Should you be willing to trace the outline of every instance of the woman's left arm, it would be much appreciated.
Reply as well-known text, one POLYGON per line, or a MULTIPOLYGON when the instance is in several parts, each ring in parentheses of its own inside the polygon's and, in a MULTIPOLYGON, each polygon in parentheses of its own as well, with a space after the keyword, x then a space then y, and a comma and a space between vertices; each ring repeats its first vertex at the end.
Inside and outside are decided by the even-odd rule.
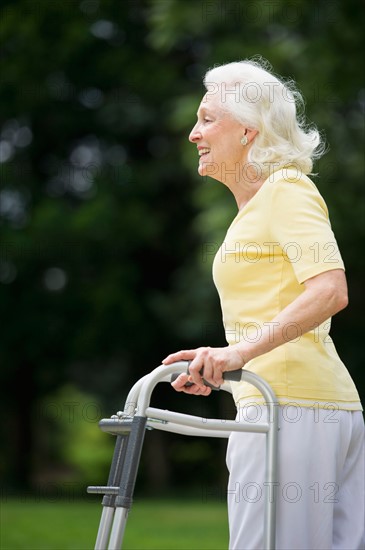
POLYGON ((225 371, 236 370, 252 359, 268 352, 285 343, 298 337, 315 328, 347 306, 348 302, 346 278, 343 269, 335 269, 320 274, 304 281, 305 291, 286 307, 263 328, 260 339, 256 342, 242 341, 236 344, 221 348, 204 347, 193 350, 185 350, 169 355, 162 363, 167 364, 181 360, 190 360, 190 381, 202 388, 204 384, 201 373, 204 368, 204 378, 207 382, 219 386, 224 382, 222 376, 225 371))

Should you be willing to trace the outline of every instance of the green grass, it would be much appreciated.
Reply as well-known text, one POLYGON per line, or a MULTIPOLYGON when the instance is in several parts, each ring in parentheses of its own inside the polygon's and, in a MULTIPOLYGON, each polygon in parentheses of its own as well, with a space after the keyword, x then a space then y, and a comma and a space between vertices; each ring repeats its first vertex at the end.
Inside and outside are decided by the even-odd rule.
MULTIPOLYGON (((177 500, 136 500, 129 515, 124 538, 123 550, 188 550, 223 550, 228 548, 228 539, 227 516, 225 503, 212 501, 208 502, 177 500)), ((30 500, 29 498, 25 501, 9 499, 1 502, 0 527, 0 550, 93 550, 102 507, 97 501, 88 502, 44 501, 30 500)))

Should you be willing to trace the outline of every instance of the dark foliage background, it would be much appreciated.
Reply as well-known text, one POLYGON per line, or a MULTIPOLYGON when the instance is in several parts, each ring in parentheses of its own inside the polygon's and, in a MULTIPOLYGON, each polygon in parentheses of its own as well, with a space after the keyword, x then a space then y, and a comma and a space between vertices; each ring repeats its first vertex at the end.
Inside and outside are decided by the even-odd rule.
MULTIPOLYGON (((118 411, 133 382, 155 367, 168 352, 187 347, 224 344, 218 300, 210 275, 213 248, 219 245, 236 206, 222 185, 196 176, 197 156, 187 139, 202 92, 202 77, 209 66, 260 54, 269 60, 277 73, 296 80, 306 99, 308 117, 324 131, 331 150, 318 164, 316 182, 329 206, 332 223, 346 264, 351 305, 334 319, 332 335, 364 398, 363 339, 363 259, 364 207, 363 111, 364 103, 362 9, 358 0, 293 0, 233 1, 173 0, 38 0, 1 1, 0 206, 0 344, 2 407, 0 467, 5 491, 63 491, 71 483, 82 492, 85 484, 105 483, 113 442, 96 428, 98 419, 118 411)), ((142 491, 193 486, 201 490, 225 479, 223 444, 156 433, 148 435, 138 484, 142 491)), ((179 396, 166 387, 157 389, 154 399, 159 406, 175 407, 203 414, 231 414, 232 406, 227 396, 217 395, 205 401, 179 396)))

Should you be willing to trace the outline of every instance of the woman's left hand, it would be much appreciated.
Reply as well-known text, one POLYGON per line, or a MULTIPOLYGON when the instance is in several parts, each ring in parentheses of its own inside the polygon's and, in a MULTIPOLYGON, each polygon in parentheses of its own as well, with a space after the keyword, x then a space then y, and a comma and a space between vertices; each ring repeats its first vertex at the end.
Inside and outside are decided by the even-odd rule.
POLYGON ((166 365, 183 360, 191 361, 189 368, 190 375, 188 381, 193 383, 201 387, 205 386, 203 379, 217 387, 223 384, 223 373, 227 371, 232 371, 244 368, 245 360, 234 345, 221 348, 202 347, 190 350, 184 350, 171 354, 161 362, 166 365))

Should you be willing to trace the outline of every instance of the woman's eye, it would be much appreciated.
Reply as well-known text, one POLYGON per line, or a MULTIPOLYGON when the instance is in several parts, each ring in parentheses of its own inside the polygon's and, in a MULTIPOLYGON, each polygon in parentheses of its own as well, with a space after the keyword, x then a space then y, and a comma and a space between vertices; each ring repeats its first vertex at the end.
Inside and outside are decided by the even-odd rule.
POLYGON ((204 120, 204 122, 212 122, 212 120, 208 118, 205 117, 204 120))

